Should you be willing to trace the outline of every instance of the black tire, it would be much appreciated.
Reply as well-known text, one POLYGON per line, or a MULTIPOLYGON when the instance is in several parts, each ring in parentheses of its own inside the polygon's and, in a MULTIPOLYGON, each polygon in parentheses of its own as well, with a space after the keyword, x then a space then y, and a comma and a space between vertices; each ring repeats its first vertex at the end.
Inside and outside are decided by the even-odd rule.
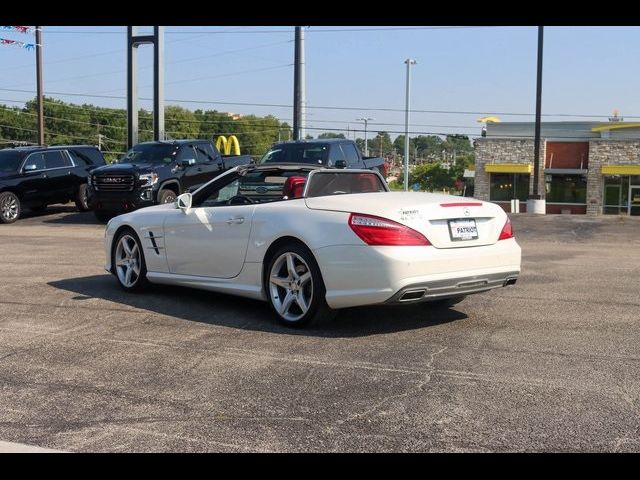
POLYGON ((0 223, 7 224, 15 222, 21 216, 21 203, 19 197, 12 192, 2 192, 0 195, 0 223))
POLYGON ((433 301, 426 304, 427 306, 435 308, 448 308, 453 306, 459 303, 465 299, 467 295, 465 295, 455 297, 443 299, 433 301))
POLYGON ((103 223, 107 223, 114 215, 112 212, 102 211, 94 211, 94 214, 97 220, 103 223))
POLYGON ((148 281, 146 277, 147 272, 143 246, 135 232, 132 229, 128 228, 119 232, 114 241, 111 256, 112 270, 121 288, 128 292, 134 292, 143 290, 148 285, 148 281), (136 247, 135 254, 127 257, 126 247, 121 246, 121 242, 128 245, 133 251, 134 243, 136 247), (136 258, 135 262, 130 262, 126 265, 118 264, 125 260, 130 260, 136 258), (132 272, 131 277, 127 277, 127 273, 130 268, 132 272), (127 283, 127 279, 131 280, 127 283), (137 272, 135 271, 137 266, 137 272))
POLYGON ((289 327, 303 327, 314 322, 327 321, 334 317, 337 312, 328 306, 325 299, 326 291, 320 270, 314 257, 310 251, 302 245, 297 243, 290 243, 277 250, 268 262, 264 277, 264 286, 270 308, 280 322, 289 327), (294 265, 295 276, 291 275, 287 260, 287 255, 291 255, 294 265), (281 282, 289 286, 277 285, 272 281, 273 277, 279 277, 281 282), (289 293, 294 298, 288 301, 289 307, 285 306, 289 293), (310 276, 306 281, 302 279, 308 271, 310 276))
POLYGON ((91 209, 88 202, 87 191, 87 184, 81 184, 78 189, 78 191, 74 199, 75 204, 77 208, 80 212, 85 212, 91 209))
POLYGON ((158 202, 159 204, 163 204, 175 202, 177 197, 176 193, 171 190, 166 189, 162 189, 158 194, 158 202))

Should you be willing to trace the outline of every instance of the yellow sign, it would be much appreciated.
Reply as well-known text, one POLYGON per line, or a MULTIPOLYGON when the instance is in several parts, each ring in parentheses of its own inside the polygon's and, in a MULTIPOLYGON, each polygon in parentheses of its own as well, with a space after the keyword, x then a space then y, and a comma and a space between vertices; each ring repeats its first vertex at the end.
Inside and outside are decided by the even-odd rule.
POLYGON ((532 173, 532 166, 529 164, 513 164, 506 163, 502 164, 485 164, 485 171, 491 173, 532 173))
POLYGON ((240 155, 240 147, 239 142, 236 136, 232 135, 228 138, 222 135, 217 138, 216 147, 222 154, 226 155, 230 155, 233 147, 233 155, 240 155))
POLYGON ((617 165, 613 166, 609 165, 602 165, 602 175, 640 175, 640 165, 617 165))

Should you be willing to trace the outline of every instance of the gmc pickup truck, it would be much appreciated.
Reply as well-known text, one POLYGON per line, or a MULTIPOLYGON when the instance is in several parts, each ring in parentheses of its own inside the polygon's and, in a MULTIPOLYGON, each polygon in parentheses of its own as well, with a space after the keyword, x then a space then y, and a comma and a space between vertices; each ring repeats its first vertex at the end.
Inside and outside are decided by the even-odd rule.
POLYGON ((354 141, 345 139, 311 139, 307 140, 281 142, 274 144, 271 148, 261 159, 259 163, 301 163, 338 168, 378 170, 386 179, 387 171, 387 165, 382 157, 363 157, 354 141))
POLYGON ((135 146, 122 158, 113 164, 94 169, 89 178, 87 193, 88 201, 98 220, 105 221, 117 214, 157 204, 174 202, 178 195, 187 191, 192 191, 230 168, 251 163, 253 159, 248 155, 221 155, 213 143, 207 140, 178 140, 141 143, 135 146))

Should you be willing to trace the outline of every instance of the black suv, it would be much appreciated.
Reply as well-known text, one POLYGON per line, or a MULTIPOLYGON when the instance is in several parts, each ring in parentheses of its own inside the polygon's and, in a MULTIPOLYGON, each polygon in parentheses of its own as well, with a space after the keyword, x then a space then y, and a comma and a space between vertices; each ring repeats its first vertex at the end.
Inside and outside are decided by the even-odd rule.
POLYGON ((42 211, 48 204, 63 203, 73 200, 80 211, 89 210, 87 198, 87 179, 90 171, 97 167, 105 165, 104 157, 97 147, 84 145, 72 146, 38 146, 0 149, 0 223, 12 223, 18 219, 23 208, 28 208, 34 211, 42 211))
POLYGON ((252 159, 250 155, 221 155, 211 140, 188 140, 158 141, 140 143, 131 149, 116 163, 99 168, 92 172, 88 189, 88 202, 99 220, 106 221, 114 215, 153 205, 174 202, 179 194, 193 190, 227 170, 234 167, 251 163, 252 159))

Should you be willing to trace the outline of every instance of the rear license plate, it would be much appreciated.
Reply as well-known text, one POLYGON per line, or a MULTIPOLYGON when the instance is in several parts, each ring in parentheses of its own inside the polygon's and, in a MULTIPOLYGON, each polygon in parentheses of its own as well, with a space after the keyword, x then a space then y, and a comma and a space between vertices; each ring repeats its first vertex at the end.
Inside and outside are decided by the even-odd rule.
POLYGON ((478 234, 475 219, 456 219, 448 221, 451 239, 453 241, 458 241, 473 240, 478 238, 478 234))

